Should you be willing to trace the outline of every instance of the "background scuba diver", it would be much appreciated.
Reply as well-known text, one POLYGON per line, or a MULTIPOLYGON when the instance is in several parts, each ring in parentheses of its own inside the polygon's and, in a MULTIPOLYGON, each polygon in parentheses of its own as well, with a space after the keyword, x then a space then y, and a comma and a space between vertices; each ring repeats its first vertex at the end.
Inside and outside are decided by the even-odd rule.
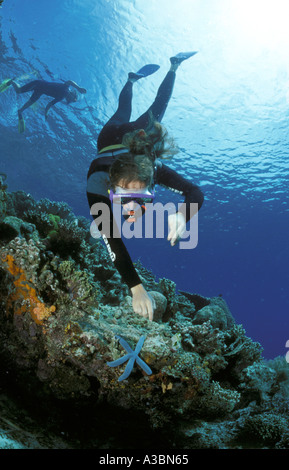
POLYGON ((50 102, 49 102, 45 109, 45 119, 47 119, 48 112, 51 107, 66 98, 66 103, 68 104, 78 101, 78 96, 77 91, 83 94, 86 93, 86 89, 80 87, 74 82, 69 80, 63 83, 49 82, 42 80, 34 80, 29 82, 23 86, 20 87, 13 79, 6 79, 0 86, 0 91, 5 91, 11 84, 18 95, 27 92, 33 92, 29 99, 18 111, 18 128, 20 133, 24 132, 25 128, 25 123, 22 115, 23 111, 35 103, 43 94, 55 98, 50 102), (70 90, 69 87, 73 87, 77 90, 70 90))
MULTIPOLYGON (((134 122, 129 122, 131 114, 132 90, 134 82, 156 71, 160 67, 152 64, 145 66, 136 73, 129 73, 128 80, 120 93, 118 108, 116 112, 103 128, 98 137, 98 157, 91 163, 87 177, 87 197, 90 208, 97 203, 106 203, 110 210, 109 233, 106 229, 107 224, 98 223, 98 228, 106 244, 111 258, 122 277, 132 291, 132 303, 134 312, 153 320, 154 301, 144 288, 119 233, 115 236, 116 225, 113 215, 113 198, 118 198, 127 211, 124 215, 128 222, 133 221, 137 215, 132 207, 138 195, 138 208, 144 198, 153 199, 153 189, 155 184, 159 184, 183 195, 185 199, 183 204, 184 210, 168 216, 169 230, 168 239, 173 246, 184 232, 187 222, 193 215, 190 210, 190 203, 197 203, 199 209, 203 202, 203 194, 199 187, 184 178, 159 160, 167 154, 177 153, 164 128, 160 123, 166 109, 172 93, 175 79, 175 72, 182 61, 194 55, 195 52, 178 54, 170 59, 171 64, 170 69, 159 88, 155 100, 148 110, 134 122), (126 203, 129 194, 131 201, 126 203)), ((91 209, 92 216, 96 219, 97 214, 91 209)))

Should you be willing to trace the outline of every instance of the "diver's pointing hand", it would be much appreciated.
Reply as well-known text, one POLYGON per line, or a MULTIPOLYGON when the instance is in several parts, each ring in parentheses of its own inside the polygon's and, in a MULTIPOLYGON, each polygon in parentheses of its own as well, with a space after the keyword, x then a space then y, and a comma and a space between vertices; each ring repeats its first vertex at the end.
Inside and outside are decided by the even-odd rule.
POLYGON ((141 283, 131 289, 132 295, 132 305, 135 312, 144 317, 149 318, 149 320, 153 320, 153 316, 154 310, 156 306, 155 301, 150 294, 148 294, 141 283))
POLYGON ((169 232, 168 237, 168 241, 170 241, 172 247, 173 246, 174 246, 178 240, 180 238, 183 236, 186 228, 186 223, 184 215, 180 212, 177 212, 177 213, 169 215, 168 220, 169 232))

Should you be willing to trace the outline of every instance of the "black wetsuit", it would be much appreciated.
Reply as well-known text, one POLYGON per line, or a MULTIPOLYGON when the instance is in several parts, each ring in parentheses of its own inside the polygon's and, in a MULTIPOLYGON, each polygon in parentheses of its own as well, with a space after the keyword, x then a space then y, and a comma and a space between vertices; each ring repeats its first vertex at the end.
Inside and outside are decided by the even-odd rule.
MULTIPOLYGON (((110 187, 108 173, 113 162, 119 155, 129 151, 120 144, 124 134, 138 129, 144 129, 149 125, 151 112, 156 121, 160 122, 163 116, 171 96, 175 79, 175 73, 170 71, 166 76, 159 89, 155 100, 150 108, 134 122, 130 122, 132 95, 132 83, 128 80, 120 95, 118 108, 116 112, 103 128, 98 139, 98 147, 99 153, 96 159, 91 163, 87 177, 87 197, 90 208, 96 203, 106 203, 110 209, 110 235, 115 230, 115 226, 111 204, 108 195, 108 191, 110 187)), ((164 186, 183 195, 186 206, 186 222, 192 215, 190 211, 190 203, 198 203, 199 209, 203 202, 203 194, 199 187, 184 178, 157 159, 155 166, 154 183, 164 186)), ((141 283, 140 279, 134 267, 125 245, 120 237, 108 237, 103 227, 98 227, 107 246, 110 256, 126 284, 131 288, 141 283)))
POLYGON ((44 81, 45 80, 34 80, 18 88, 18 93, 25 93, 33 90, 30 100, 34 102, 38 100, 41 95, 46 95, 55 98, 55 103, 56 103, 62 100, 66 97, 69 87, 69 82, 60 83, 44 81))

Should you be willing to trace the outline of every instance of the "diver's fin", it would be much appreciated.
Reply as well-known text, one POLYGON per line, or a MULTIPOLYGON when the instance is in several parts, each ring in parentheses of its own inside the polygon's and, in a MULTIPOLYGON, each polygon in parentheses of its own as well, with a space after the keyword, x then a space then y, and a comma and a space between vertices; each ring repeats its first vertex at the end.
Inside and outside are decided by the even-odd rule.
POLYGON ((12 79, 5 79, 5 81, 4 79, 0 85, 0 92, 3 92, 11 85, 12 79))
POLYGON ((199 51, 195 51, 191 52, 181 52, 174 56, 170 58, 171 63, 174 64, 179 64, 183 61, 190 58, 191 57, 197 53, 199 51))
POLYGON ((18 123, 18 129, 19 133, 23 133, 25 130, 25 122, 23 117, 20 118, 19 116, 18 123))
POLYGON ((148 76, 156 72, 160 67, 159 65, 155 64, 148 64, 144 66, 139 70, 138 70, 137 74, 141 74, 144 77, 148 76))
POLYGON ((148 64, 144 66, 136 72, 130 72, 129 74, 129 78, 135 79, 138 80, 138 79, 146 77, 156 72, 160 67, 159 65, 155 64, 148 64))

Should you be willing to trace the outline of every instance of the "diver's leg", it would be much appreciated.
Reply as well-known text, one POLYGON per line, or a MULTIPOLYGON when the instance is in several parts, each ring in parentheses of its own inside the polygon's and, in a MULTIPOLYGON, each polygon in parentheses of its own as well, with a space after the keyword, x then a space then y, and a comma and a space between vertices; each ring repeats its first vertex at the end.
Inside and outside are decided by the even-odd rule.
POLYGON ((183 61, 196 54, 196 52, 189 52, 187 53, 180 53, 175 56, 170 58, 171 65, 169 70, 166 76, 160 86, 157 93, 155 100, 148 110, 135 121, 131 124, 133 125, 133 129, 137 129, 146 128, 149 124, 152 116, 155 121, 161 122, 173 92, 176 74, 177 69, 183 61))
POLYGON ((128 79, 121 92, 119 96, 118 105, 117 110, 107 123, 108 125, 115 124, 122 124, 130 121, 132 109, 133 84, 135 80, 131 79, 128 79))
MULTIPOLYGON (((18 111, 18 129, 19 133, 23 133, 25 130, 25 123, 24 119, 22 115, 23 111, 29 107, 37 101, 40 97, 42 93, 38 91, 34 91, 30 98, 29 99, 18 111)), ((32 91, 27 89, 26 85, 25 86, 26 87, 25 91, 21 91, 19 92, 32 91)), ((36 86, 32 89, 35 90, 36 86)), ((27 85, 31 85, 32 84, 27 84, 27 85)))
POLYGON ((173 91, 175 80, 175 71, 171 68, 165 78, 161 84, 158 90, 155 100, 148 110, 144 113, 135 121, 130 123, 130 130, 132 131, 138 129, 144 129, 150 124, 152 117, 154 121, 162 122, 161 121, 166 110, 173 91))
POLYGON ((128 79, 119 96, 118 108, 114 115, 110 119, 107 124, 124 124, 129 122, 130 120, 132 109, 132 96, 133 84, 140 79, 152 74, 156 72, 159 68, 159 66, 155 64, 148 64, 143 67, 137 72, 130 72, 128 75, 128 79))
POLYGON ((20 94, 31 91, 35 91, 39 82, 38 80, 35 80, 28 83, 22 86, 20 86, 13 80, 11 80, 11 84, 17 94, 20 94))
POLYGON ((131 71, 128 75, 128 79, 119 96, 118 109, 105 125, 101 131, 98 138, 98 149, 99 151, 105 147, 112 145, 121 144, 123 136, 128 132, 130 132, 135 129, 134 124, 129 122, 130 120, 132 108, 132 100, 133 84, 138 80, 154 73, 159 69, 159 66, 155 64, 147 64, 135 73, 131 71))
POLYGON ((145 128, 151 123, 151 112, 154 120, 160 122, 166 109, 172 93, 175 80, 175 71, 170 70, 163 81, 159 88, 155 101, 148 110, 135 121, 121 123, 121 121, 116 121, 114 116, 118 116, 117 113, 112 117, 104 127, 101 132, 98 139, 98 149, 100 150, 108 145, 121 144, 123 136, 127 133, 139 129, 145 128))
POLYGON ((120 130, 121 123, 122 124, 130 123, 129 122, 131 116, 132 106, 132 95, 133 83, 137 80, 129 77, 121 92, 119 96, 118 105, 117 111, 114 114, 103 127, 98 137, 97 143, 99 152, 103 148, 111 145, 115 145, 121 142, 123 134, 120 130))
MULTIPOLYGON (((151 113, 156 121, 161 122, 167 108, 169 102, 171 98, 174 86, 176 74, 174 69, 172 65, 169 71, 160 86, 157 93, 155 100, 145 114, 144 119, 147 119, 147 115, 151 113)), ((139 119, 141 120, 144 118, 140 117, 139 119)))
POLYGON ((40 98, 41 94, 42 93, 36 92, 34 92, 27 102, 18 110, 18 115, 20 119, 22 116, 23 111, 32 105, 40 98))

